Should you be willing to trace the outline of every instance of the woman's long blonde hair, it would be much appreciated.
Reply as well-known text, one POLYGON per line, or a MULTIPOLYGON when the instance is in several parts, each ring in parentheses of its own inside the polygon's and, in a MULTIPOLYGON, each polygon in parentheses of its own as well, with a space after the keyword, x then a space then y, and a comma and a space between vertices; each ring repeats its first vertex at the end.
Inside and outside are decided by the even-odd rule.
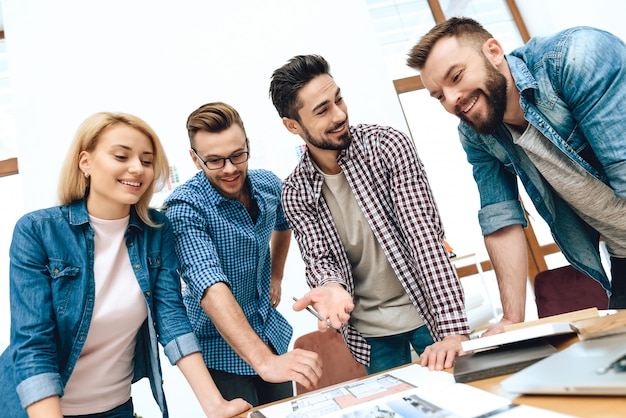
POLYGON ((147 123, 134 115, 123 113, 100 112, 92 115, 83 121, 77 131, 62 168, 58 190, 58 196, 61 205, 68 205, 86 197, 89 186, 89 180, 79 168, 79 156, 83 151, 92 152, 97 147, 99 139, 105 130, 113 126, 121 124, 136 129, 146 135, 150 140, 154 149, 154 158, 153 162, 154 176, 152 183, 134 206, 137 213, 144 223, 150 226, 158 226, 150 219, 148 210, 153 194, 161 189, 165 185, 169 175, 169 164, 163 148, 157 135, 147 123))

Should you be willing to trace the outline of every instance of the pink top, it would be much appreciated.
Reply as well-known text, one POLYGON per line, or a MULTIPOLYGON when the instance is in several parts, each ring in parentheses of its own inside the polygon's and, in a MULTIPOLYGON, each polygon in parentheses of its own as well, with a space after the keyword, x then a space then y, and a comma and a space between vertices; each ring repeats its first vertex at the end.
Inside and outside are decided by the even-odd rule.
POLYGON ((82 415, 108 411, 124 403, 130 398, 133 373, 133 361, 137 332, 147 317, 147 307, 140 288, 132 268, 125 243, 124 234, 128 225, 129 217, 115 220, 104 220, 90 216, 90 221, 95 233, 94 274, 95 284, 95 305, 86 342, 61 399, 61 406, 63 415, 82 415))

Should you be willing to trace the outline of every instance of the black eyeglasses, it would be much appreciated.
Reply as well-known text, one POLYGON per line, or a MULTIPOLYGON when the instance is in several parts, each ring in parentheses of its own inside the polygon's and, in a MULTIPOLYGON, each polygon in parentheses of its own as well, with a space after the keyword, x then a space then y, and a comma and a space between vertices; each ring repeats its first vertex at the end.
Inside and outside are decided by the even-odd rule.
POLYGON ((223 158, 211 158, 204 160, 200 157, 197 151, 193 148, 191 148, 194 153, 199 160, 202 161, 208 170, 216 170, 221 169, 226 165, 226 160, 230 161, 234 165, 239 165, 245 163, 249 158, 249 151, 238 152, 233 154, 229 157, 223 158))

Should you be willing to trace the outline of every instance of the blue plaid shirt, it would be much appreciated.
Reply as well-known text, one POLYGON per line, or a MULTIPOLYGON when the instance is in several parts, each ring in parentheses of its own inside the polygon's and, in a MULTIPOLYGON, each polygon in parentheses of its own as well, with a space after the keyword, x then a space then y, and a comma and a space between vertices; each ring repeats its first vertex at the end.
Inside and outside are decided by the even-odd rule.
POLYGON ((284 216, 280 201, 282 182, 276 175, 266 170, 248 170, 248 181, 252 195, 258 205, 259 211, 257 222, 253 223, 245 207, 238 201, 225 198, 212 186, 203 172, 199 172, 184 184, 178 187, 165 201, 167 215, 171 222, 174 231, 181 276, 187 285, 183 297, 191 323, 200 342, 205 363, 211 368, 241 375, 253 375, 257 373, 228 345, 199 304, 206 289, 220 281, 228 285, 252 327, 264 342, 275 348, 278 354, 285 354, 294 331, 285 318, 270 304, 270 240, 273 230, 285 230, 290 228, 284 216))

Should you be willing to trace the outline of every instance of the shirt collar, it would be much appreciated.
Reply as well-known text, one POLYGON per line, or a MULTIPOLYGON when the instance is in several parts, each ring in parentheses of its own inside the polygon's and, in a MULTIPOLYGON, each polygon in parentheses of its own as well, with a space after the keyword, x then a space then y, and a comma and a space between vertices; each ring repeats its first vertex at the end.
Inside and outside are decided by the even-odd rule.
POLYGON ((86 201, 84 198, 69 204, 69 221, 70 225, 81 225, 89 223, 89 216, 86 205, 86 201))
MULTIPOLYGON (((86 199, 84 198, 70 204, 68 209, 69 213, 69 221, 70 225, 83 225, 89 223, 89 215, 86 204, 86 199)), ((139 217, 135 209, 135 205, 131 205, 130 214, 129 224, 129 228, 133 227, 142 230, 144 225, 143 221, 139 217)))
POLYGON ((519 92, 525 92, 525 90, 534 89, 538 89, 538 84, 537 82, 526 65, 520 58, 510 55, 506 55, 505 58, 506 59, 514 81, 519 92))

